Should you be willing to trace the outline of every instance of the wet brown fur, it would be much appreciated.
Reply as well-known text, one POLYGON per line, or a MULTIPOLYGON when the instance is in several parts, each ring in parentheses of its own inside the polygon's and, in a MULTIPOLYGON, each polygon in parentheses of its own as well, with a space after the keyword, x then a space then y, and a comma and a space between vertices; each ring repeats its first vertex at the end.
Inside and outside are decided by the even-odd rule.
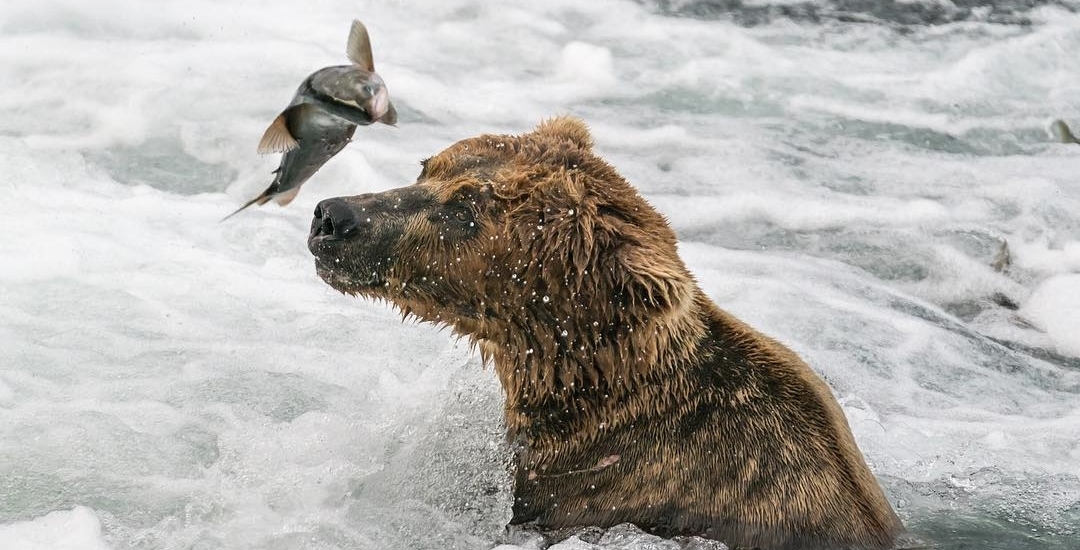
POLYGON ((514 449, 515 523, 527 523, 552 532, 567 527, 631 522, 659 535, 703 535, 736 547, 774 549, 891 548, 902 527, 857 448, 842 411, 822 380, 795 353, 718 308, 700 289, 676 252, 676 236, 667 223, 612 167, 593 153, 590 133, 580 120, 556 117, 524 136, 486 135, 461 141, 426 161, 416 186, 345 199, 357 209, 383 216, 383 202, 416 196, 416 209, 376 218, 373 231, 388 231, 386 250, 365 251, 377 237, 338 244, 311 241, 321 276, 339 291, 389 300, 408 315, 449 326, 475 343, 486 362, 493 365, 506 395, 505 424, 514 449))

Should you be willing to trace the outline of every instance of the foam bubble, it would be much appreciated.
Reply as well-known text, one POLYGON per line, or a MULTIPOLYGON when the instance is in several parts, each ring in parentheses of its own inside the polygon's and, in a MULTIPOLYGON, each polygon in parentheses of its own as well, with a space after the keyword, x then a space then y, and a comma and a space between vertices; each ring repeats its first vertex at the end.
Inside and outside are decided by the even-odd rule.
POLYGON ((572 41, 563 47, 559 63, 556 69, 555 77, 560 80, 573 83, 589 95, 603 94, 616 84, 617 80, 614 71, 612 52, 608 48, 578 41, 572 41))
POLYGON ((101 523, 93 510, 83 506, 78 506, 68 511, 55 511, 32 520, 7 524, 0 524, 0 541, 4 541, 4 547, 9 550, 112 550, 102 536, 101 523))
POLYGON ((1038 285, 1024 304, 1021 313, 1046 332, 1054 341, 1059 352, 1080 357, 1080 274, 1054 276, 1038 285))

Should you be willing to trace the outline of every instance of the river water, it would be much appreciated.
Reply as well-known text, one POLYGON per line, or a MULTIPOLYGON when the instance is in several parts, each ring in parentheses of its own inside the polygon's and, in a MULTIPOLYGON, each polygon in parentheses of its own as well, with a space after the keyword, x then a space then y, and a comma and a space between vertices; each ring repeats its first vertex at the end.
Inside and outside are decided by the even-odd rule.
MULTIPOLYGON (((1054 143, 1047 127, 1058 117, 1080 127, 1080 6, 1077 2, 633 1, 613 0, 355 2, 66 0, 12 0, 0 10, 0 549, 244 549, 491 548, 510 514, 497 382, 466 346, 433 327, 404 324, 385 306, 339 295, 318 280, 304 242, 312 208, 320 198, 398 187, 415 180, 421 159, 477 132, 525 132, 546 116, 571 113, 588 121, 600 152, 669 218, 681 237, 681 254, 717 303, 798 351, 834 388, 871 467, 911 532, 945 550, 1080 549, 1080 145, 1054 143), (217 221, 267 186, 278 159, 255 155, 257 139, 306 74, 339 62, 352 18, 368 23, 378 66, 401 114, 398 127, 367 127, 305 186, 292 206, 252 208, 222 224, 217 221), (992 267, 1006 241, 1010 265, 992 267)), ((604 540, 603 548, 662 548, 665 544, 630 531, 604 540)), ((574 539, 559 548, 593 548, 574 539)))

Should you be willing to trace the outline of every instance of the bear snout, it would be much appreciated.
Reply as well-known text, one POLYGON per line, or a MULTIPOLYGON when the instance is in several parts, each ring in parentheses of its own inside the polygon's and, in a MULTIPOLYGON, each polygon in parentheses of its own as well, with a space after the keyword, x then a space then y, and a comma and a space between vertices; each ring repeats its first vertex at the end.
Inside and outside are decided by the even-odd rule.
POLYGON ((344 200, 340 198, 332 198, 321 201, 315 208, 308 241, 321 240, 342 240, 353 236, 362 225, 368 223, 361 220, 351 206, 344 200))

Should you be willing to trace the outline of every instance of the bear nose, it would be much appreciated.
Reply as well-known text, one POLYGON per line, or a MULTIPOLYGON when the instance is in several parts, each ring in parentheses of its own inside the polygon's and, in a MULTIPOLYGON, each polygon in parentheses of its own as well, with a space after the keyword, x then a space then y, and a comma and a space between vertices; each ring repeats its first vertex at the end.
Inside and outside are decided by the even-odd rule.
POLYGON ((326 236, 338 239, 344 239, 355 233, 359 225, 357 216, 347 202, 339 198, 322 200, 315 208, 310 237, 326 236))

